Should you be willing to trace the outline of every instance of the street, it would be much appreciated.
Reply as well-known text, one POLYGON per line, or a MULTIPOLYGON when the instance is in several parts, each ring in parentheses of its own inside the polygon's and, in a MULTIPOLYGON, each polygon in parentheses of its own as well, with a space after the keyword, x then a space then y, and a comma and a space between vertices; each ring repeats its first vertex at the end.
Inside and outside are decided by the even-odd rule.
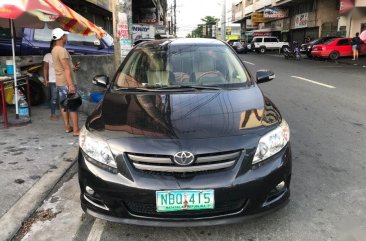
POLYGON ((303 59, 299 61, 293 60, 286 60, 281 56, 274 53, 262 54, 244 54, 239 56, 253 75, 260 69, 272 69, 277 76, 273 81, 261 84, 261 89, 278 107, 291 128, 291 142, 293 154, 293 165, 290 202, 283 208, 269 215, 233 225, 198 228, 155 228, 134 226, 112 223, 92 218, 82 212, 79 203, 79 190, 76 167, 72 168, 69 174, 38 211, 51 210, 52 215, 48 219, 35 221, 25 236, 19 234, 14 240, 71 240, 80 241, 99 240, 103 241, 114 240, 177 240, 245 240, 249 241, 260 240, 358 240, 366 240, 366 163, 363 155, 366 144, 366 77, 366 68, 355 66, 303 59))

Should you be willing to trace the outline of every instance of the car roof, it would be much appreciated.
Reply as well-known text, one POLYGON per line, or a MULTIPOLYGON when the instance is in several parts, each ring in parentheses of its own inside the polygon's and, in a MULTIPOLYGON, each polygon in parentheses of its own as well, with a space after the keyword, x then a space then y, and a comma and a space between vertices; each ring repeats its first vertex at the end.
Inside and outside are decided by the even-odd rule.
POLYGON ((317 44, 315 45, 327 45, 332 43, 337 42, 344 39, 349 40, 349 41, 353 39, 352 38, 346 37, 334 37, 336 38, 332 38, 328 40, 332 40, 332 41, 326 44, 325 43, 317 44))
POLYGON ((155 47, 163 44, 167 44, 171 46, 188 45, 205 45, 203 46, 211 45, 222 46, 226 46, 226 44, 225 43, 221 41, 216 39, 200 38, 179 38, 177 39, 163 39, 148 41, 143 42, 138 45, 140 47, 155 47))

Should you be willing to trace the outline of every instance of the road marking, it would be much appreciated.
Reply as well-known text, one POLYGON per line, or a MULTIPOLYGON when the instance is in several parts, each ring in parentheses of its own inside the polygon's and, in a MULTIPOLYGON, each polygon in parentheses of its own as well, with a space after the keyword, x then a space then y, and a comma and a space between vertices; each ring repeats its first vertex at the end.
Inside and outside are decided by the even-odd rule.
POLYGON ((337 88, 334 86, 325 84, 315 81, 301 77, 297 76, 291 76, 292 78, 296 78, 302 80, 315 84, 325 87, 333 89, 333 88, 337 88))
POLYGON ((87 241, 100 241, 101 237, 103 233, 106 222, 107 221, 103 220, 96 218, 93 225, 91 230, 88 236, 87 241))
POLYGON ((242 62, 246 63, 247 64, 255 66, 254 65, 256 64, 246 61, 242 60, 242 62))

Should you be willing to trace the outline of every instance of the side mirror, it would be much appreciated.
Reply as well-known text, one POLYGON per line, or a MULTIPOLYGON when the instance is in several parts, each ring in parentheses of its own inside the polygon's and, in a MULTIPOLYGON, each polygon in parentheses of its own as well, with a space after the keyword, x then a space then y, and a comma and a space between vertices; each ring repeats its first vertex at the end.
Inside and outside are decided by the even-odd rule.
POLYGON ((96 46, 100 46, 101 45, 101 41, 99 40, 94 40, 93 44, 96 46))
POLYGON ((109 78, 105 75, 97 75, 93 78, 92 83, 95 85, 107 88, 109 84, 109 78))
POLYGON ((275 78, 275 75, 273 71, 269 70, 258 70, 256 74, 256 79, 258 84, 270 81, 275 78))

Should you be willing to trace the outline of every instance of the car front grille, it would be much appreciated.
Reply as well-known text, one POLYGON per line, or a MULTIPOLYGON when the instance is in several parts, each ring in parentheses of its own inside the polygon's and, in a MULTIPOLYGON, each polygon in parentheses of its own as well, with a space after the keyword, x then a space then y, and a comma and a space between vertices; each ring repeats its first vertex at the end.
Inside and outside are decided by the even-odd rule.
POLYGON ((194 218, 215 216, 226 215, 234 214, 240 212, 245 206, 247 200, 235 200, 233 201, 227 201, 220 203, 216 203, 214 209, 200 210, 191 210, 168 212, 156 212, 156 204, 125 201, 125 205, 130 213, 135 215, 148 217, 167 218, 194 218))
POLYGON ((177 174, 185 174, 201 172, 208 173, 229 168, 232 167, 239 158, 241 153, 242 152, 237 150, 235 151, 214 153, 199 155, 195 156, 195 160, 193 164, 188 166, 180 166, 176 165, 173 161, 173 156, 163 155, 148 155, 144 154, 128 153, 127 156, 129 160, 135 168, 141 171, 156 174, 172 175, 177 174))

